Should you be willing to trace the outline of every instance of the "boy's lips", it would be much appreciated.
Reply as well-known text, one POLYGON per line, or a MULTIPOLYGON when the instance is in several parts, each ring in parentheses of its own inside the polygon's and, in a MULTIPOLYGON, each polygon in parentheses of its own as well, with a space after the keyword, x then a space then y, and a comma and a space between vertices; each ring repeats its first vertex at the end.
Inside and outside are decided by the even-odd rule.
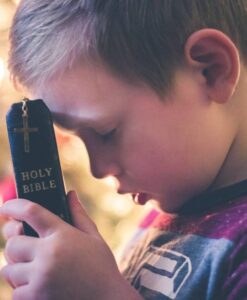
POLYGON ((151 195, 147 194, 148 193, 136 192, 129 192, 125 190, 118 190, 118 193, 121 194, 130 194, 132 197, 133 201, 137 204, 142 205, 146 204, 147 201, 151 199, 152 199, 151 195))
POLYGON ((146 202, 151 198, 147 195, 149 194, 143 193, 132 193, 132 197, 133 201, 137 204, 142 205, 146 204, 146 202))

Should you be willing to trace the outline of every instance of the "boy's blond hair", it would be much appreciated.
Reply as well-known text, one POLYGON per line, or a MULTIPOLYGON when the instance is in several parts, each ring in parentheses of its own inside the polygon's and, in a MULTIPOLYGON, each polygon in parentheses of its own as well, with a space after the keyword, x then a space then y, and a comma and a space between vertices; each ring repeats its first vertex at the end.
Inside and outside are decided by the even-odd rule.
POLYGON ((15 16, 10 36, 11 45, 9 63, 9 68, 15 82, 22 84, 30 89, 34 89, 48 82, 50 78, 72 67, 80 61, 90 61, 94 63, 102 63, 118 76, 134 83, 145 83, 159 93, 163 93, 170 87, 175 69, 183 65, 183 51, 185 42, 191 33, 202 28, 213 28, 218 29, 227 34, 234 42, 238 48, 243 59, 247 61, 247 0, 51 0, 22 0, 15 16))

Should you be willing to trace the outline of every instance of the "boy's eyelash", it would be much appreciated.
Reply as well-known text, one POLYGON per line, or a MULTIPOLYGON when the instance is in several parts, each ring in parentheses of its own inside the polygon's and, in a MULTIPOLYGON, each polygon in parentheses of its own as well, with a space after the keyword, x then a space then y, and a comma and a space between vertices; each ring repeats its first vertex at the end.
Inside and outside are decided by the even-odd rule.
POLYGON ((100 138, 105 142, 109 141, 114 135, 116 131, 116 129, 114 129, 106 133, 102 134, 99 133, 100 138))

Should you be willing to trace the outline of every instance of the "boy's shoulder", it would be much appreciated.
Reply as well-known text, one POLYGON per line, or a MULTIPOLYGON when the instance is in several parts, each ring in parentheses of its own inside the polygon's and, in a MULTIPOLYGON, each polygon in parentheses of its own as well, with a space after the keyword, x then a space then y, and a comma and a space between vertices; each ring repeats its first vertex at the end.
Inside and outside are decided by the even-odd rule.
POLYGON ((160 214, 155 220, 152 225, 155 228, 162 230, 176 232, 182 234, 193 234, 202 236, 206 238, 219 239, 225 238, 233 242, 237 240, 237 236, 247 229, 244 225, 247 223, 247 195, 238 198, 229 200, 224 203, 211 208, 206 211, 204 211, 197 213, 194 212, 190 214, 189 213, 176 215, 164 214, 160 214))
POLYGON ((231 279, 233 272, 241 281, 244 273, 240 270, 241 263, 246 264, 247 255, 243 253, 247 247, 247 196, 228 203, 204 214, 178 215, 162 214, 158 215, 145 234, 139 240, 138 245, 132 249, 132 254, 126 258, 125 263, 126 267, 123 273, 126 277, 142 294, 145 298, 157 299, 162 296, 169 297, 163 299, 206 299, 206 295, 210 295, 213 298, 222 299, 223 295, 230 289, 235 291, 236 294, 241 293, 231 279))

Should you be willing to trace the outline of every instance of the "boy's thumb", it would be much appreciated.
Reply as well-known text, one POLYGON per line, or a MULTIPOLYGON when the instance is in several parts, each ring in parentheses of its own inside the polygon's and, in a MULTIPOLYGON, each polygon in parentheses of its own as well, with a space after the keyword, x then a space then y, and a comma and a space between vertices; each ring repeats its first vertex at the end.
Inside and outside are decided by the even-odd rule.
POLYGON ((91 234, 99 234, 96 226, 94 222, 90 219, 82 205, 78 198, 77 193, 74 191, 69 191, 67 196, 71 215, 73 225, 78 229, 83 232, 91 234))

